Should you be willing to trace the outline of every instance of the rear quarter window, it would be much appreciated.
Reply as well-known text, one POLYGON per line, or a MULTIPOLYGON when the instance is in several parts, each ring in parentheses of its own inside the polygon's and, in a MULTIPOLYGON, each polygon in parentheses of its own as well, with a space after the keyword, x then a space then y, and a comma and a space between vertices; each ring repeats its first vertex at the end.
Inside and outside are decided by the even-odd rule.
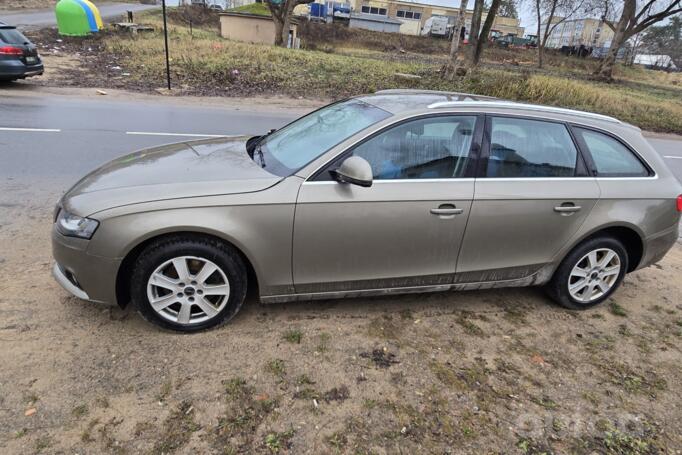
POLYGON ((599 132, 582 128, 574 128, 575 132, 582 141, 591 158, 598 176, 607 177, 616 177, 620 176, 631 177, 636 177, 649 176, 650 172, 642 162, 631 150, 618 140, 606 134, 599 132))
POLYGON ((22 33, 15 29, 0 29, 0 41, 5 42, 3 43, 10 44, 21 45, 29 43, 29 41, 22 33))

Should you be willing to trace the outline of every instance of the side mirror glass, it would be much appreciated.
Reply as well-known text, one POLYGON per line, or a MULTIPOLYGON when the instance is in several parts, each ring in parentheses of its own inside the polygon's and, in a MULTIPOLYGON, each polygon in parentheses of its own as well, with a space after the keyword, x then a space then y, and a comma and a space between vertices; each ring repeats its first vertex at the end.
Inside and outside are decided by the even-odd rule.
POLYGON ((373 182, 373 173, 370 164, 363 158, 356 156, 351 156, 342 162, 341 166, 338 169, 330 171, 333 178, 338 182, 358 185, 364 187, 371 187, 373 182))

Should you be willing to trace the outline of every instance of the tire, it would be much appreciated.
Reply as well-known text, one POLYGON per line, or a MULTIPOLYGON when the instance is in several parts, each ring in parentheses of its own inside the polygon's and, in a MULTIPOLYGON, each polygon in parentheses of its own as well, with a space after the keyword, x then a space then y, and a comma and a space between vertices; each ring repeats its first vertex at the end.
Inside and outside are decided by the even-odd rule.
POLYGON ((584 310, 597 305, 610 297, 620 286, 628 268, 628 254, 622 243, 614 237, 604 236, 587 240, 575 247, 564 259, 555 272, 546 289, 549 295, 555 302, 564 307, 575 310, 584 310))
POLYGON ((131 278, 131 299, 139 313, 148 321, 163 328, 184 332, 200 331, 221 325, 234 317, 244 303, 247 289, 247 270, 241 256, 234 248, 217 240, 194 235, 180 235, 162 239, 151 244, 142 251, 134 265, 131 278))

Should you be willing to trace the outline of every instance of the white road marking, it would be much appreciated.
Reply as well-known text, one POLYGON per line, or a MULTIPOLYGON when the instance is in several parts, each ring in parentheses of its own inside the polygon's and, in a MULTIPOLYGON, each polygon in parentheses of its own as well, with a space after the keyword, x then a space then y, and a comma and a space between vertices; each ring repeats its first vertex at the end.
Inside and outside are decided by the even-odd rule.
POLYGON ((161 136, 166 136, 189 137, 201 137, 214 138, 229 137, 233 137, 236 135, 223 135, 205 134, 183 133, 175 133, 153 132, 126 132, 127 135, 138 135, 161 136))
POLYGON ((682 159, 682 156, 664 156, 664 158, 671 159, 682 159))
POLYGON ((4 127, 0 127, 0 131, 6 131, 27 132, 52 132, 57 133, 62 131, 59 129, 52 129, 30 128, 24 128, 4 127))

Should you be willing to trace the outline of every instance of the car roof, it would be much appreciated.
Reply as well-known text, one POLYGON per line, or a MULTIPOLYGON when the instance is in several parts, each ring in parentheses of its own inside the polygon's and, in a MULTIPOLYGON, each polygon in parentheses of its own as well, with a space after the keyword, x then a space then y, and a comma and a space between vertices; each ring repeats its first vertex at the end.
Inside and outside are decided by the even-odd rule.
POLYGON ((587 120, 613 124, 627 125, 613 117, 589 112, 543 105, 522 103, 492 97, 466 93, 456 92, 421 90, 383 90, 373 94, 357 97, 362 101, 385 110, 394 114, 400 114, 410 111, 422 110, 436 112, 442 109, 465 108, 479 108, 485 111, 504 112, 508 110, 517 113, 543 114, 564 120, 577 117, 587 120))

